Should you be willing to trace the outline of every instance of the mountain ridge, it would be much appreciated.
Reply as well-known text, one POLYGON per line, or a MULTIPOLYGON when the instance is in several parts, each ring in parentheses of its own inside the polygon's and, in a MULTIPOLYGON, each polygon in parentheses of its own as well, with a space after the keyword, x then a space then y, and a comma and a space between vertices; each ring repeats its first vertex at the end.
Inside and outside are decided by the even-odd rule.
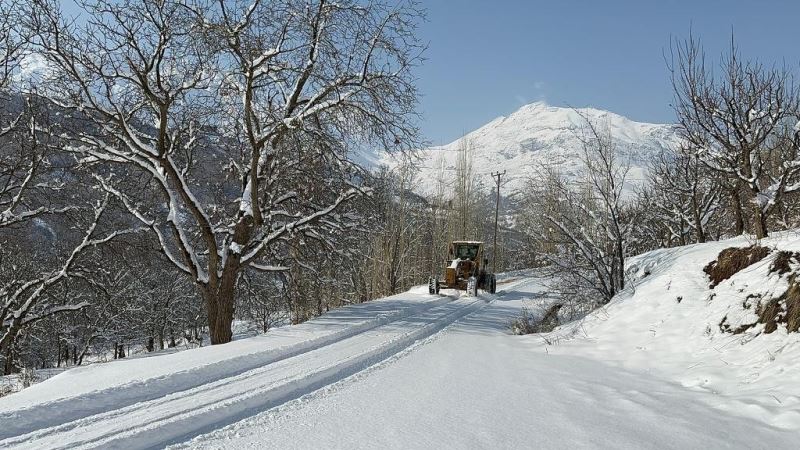
MULTIPOLYGON (((473 170, 483 184, 490 185, 489 173, 506 170, 507 177, 504 189, 508 193, 524 190, 528 179, 540 165, 555 164, 567 177, 578 177, 582 163, 580 158, 581 146, 579 131, 587 119, 609 133, 615 144, 619 156, 630 161, 630 170, 626 189, 630 191, 647 179, 647 160, 660 152, 678 145, 679 139, 674 125, 637 122, 613 112, 591 107, 577 108, 556 107, 541 101, 525 105, 508 115, 498 117, 449 144, 428 147, 420 150, 417 155, 419 163, 418 190, 425 194, 433 194, 442 183, 438 180, 451 178, 456 169, 458 151, 464 141, 469 142, 473 150, 473 170)), ((391 166, 399 163, 386 156, 383 162, 391 166)))

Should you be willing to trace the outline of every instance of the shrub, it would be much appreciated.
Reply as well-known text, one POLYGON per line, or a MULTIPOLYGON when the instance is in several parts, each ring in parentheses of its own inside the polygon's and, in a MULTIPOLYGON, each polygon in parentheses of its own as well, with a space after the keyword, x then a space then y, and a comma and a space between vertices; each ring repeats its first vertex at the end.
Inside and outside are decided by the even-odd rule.
POLYGON ((559 319, 558 314, 563 305, 560 303, 554 303, 545 311, 542 307, 543 314, 532 314, 529 308, 523 307, 520 313, 520 316, 511 321, 510 328, 513 334, 517 335, 521 335, 539 333, 544 333, 552 331, 559 325, 559 319))
POLYGON ((800 280, 797 273, 793 273, 789 267, 789 261, 798 255, 791 252, 780 252, 769 271, 782 274, 789 273, 787 290, 778 297, 763 299, 762 295, 751 294, 745 300, 742 305, 744 309, 754 309, 758 318, 755 322, 743 324, 735 328, 731 327, 727 320, 727 316, 723 318, 719 325, 721 331, 736 334, 741 334, 759 324, 764 324, 764 333, 769 334, 777 330, 782 324, 788 332, 800 332, 800 280))
POLYGON ((778 273, 779 275, 783 275, 791 271, 791 264, 794 263, 800 262, 800 253, 787 251, 779 251, 775 257, 770 267, 770 273, 778 273))
POLYGON ((798 280, 796 274, 792 274, 789 279, 789 287, 781 296, 773 299, 763 305, 760 304, 756 311, 759 317, 758 322, 765 325, 764 333, 768 334, 777 330, 780 325, 784 325, 788 332, 798 332, 800 329, 800 280, 798 280))
POLYGON ((765 258, 771 252, 768 248, 755 245, 743 248, 737 247, 728 248, 721 251, 717 259, 711 262, 704 267, 704 272, 709 275, 711 282, 710 288, 713 288, 725 280, 747 267, 765 258))

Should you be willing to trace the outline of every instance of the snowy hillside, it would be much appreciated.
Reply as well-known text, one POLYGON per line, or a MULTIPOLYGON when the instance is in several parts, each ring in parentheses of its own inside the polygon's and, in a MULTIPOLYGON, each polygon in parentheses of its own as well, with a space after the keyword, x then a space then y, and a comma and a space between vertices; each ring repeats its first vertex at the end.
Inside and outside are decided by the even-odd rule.
MULTIPOLYGON (((506 188, 509 192, 522 189, 532 168, 542 164, 559 164, 566 174, 574 173, 579 166, 581 143, 575 131, 586 123, 581 114, 602 128, 607 126, 622 157, 628 158, 632 167, 628 177, 632 184, 644 179, 647 157, 658 152, 663 148, 676 145, 678 140, 672 125, 638 123, 611 112, 591 108, 575 109, 551 106, 541 101, 524 106, 507 117, 499 117, 480 128, 467 134, 465 138, 473 147, 473 164, 477 174, 486 175, 484 183, 491 184, 488 174, 493 171, 508 171, 506 188)), ((434 192, 438 173, 443 168, 448 179, 455 170, 460 139, 449 144, 429 148, 420 152, 421 170, 419 177, 422 191, 428 193, 434 192)))
MULTIPOLYGON (((796 277, 800 270, 800 234, 796 231, 777 233, 759 242, 743 237, 722 241, 654 251, 630 259, 628 263, 628 288, 606 307, 592 314, 579 324, 568 325, 554 332, 552 338, 557 340, 573 333, 578 337, 549 348, 549 353, 585 357, 614 364, 628 369, 664 377, 696 393, 696 398, 726 413, 749 418, 777 428, 800 431, 800 334, 796 332, 800 319, 796 277), (714 286, 704 270, 724 249, 743 248, 743 254, 754 254, 753 263, 737 271, 714 286)), ((737 260, 727 256, 727 265, 737 260)))

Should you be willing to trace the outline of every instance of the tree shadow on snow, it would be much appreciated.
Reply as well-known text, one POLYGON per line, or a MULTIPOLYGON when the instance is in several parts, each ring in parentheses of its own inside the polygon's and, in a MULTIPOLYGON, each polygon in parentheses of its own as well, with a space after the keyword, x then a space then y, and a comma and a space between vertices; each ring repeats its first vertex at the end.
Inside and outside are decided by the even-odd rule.
POLYGON ((454 329, 458 331, 463 332, 486 334, 511 334, 510 328, 510 324, 515 318, 519 317, 523 300, 524 301, 536 300, 547 297, 545 292, 536 293, 513 291, 510 291, 499 294, 493 302, 479 311, 459 320, 454 329))

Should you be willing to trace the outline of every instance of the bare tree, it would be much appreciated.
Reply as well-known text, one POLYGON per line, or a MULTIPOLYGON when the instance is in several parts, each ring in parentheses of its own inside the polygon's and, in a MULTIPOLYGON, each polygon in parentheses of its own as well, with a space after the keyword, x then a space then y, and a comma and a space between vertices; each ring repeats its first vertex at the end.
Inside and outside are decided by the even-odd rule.
POLYGON ((19 8, 19 2, 15 0, 2 0, 0 3, 0 90, 5 90, 23 60, 27 37, 19 28, 18 16, 19 8))
POLYGON ((487 192, 482 177, 474 166, 473 157, 476 150, 472 139, 466 136, 459 141, 455 170, 452 180, 453 190, 451 199, 452 203, 450 225, 452 237, 458 239, 480 239, 491 234, 486 234, 486 219, 490 209, 484 203, 487 198, 487 192))
POLYGON ((244 317, 252 321, 259 326, 261 332, 265 333, 273 326, 289 322, 287 311, 281 302, 285 285, 280 274, 264 274, 256 272, 251 272, 244 275, 240 280, 243 285, 240 291, 240 308, 244 317))
POLYGON ((18 31, 18 6, 16 2, 2 1, 0 5, 0 227, 26 220, 44 211, 27 211, 22 203, 23 195, 30 186, 37 168, 41 162, 42 156, 39 145, 33 144, 27 148, 23 145, 20 133, 26 133, 34 122, 26 123, 26 115, 21 105, 19 91, 12 86, 12 78, 17 72, 25 53, 26 37, 18 31))
POLYGON ((377 203, 379 214, 376 221, 382 225, 373 236, 374 247, 370 253, 370 258, 373 264, 370 271, 373 278, 373 285, 379 286, 375 295, 386 295, 393 294, 408 285, 409 268, 413 266, 409 258, 416 242, 415 233, 419 231, 419 225, 415 220, 412 202, 411 185, 414 175, 409 158, 404 158, 397 168, 383 176, 383 188, 377 203))
POLYGON ((27 50, 27 36, 20 31, 20 3, 2 1, 0 7, 0 118, 11 118, 0 127, 0 240, 2 247, 0 254, 0 359, 4 360, 3 369, 6 374, 14 370, 13 352, 15 341, 23 330, 48 317, 65 312, 80 310, 88 304, 78 295, 57 302, 52 291, 71 277, 78 275, 76 271, 78 259, 85 251, 131 230, 107 232, 97 229, 109 203, 109 196, 79 208, 80 198, 91 200, 91 196, 84 196, 76 190, 70 195, 57 195, 63 184, 51 170, 60 142, 54 137, 46 112, 34 94, 24 92, 21 88, 24 80, 15 80, 19 75, 18 70, 27 50), (35 227, 30 226, 33 219, 41 219, 46 215, 76 211, 87 209, 94 212, 89 220, 79 220, 74 224, 79 231, 76 237, 65 231, 51 249, 32 248, 37 242, 24 242, 21 236, 35 233, 35 227), (44 257, 36 259, 36 253, 45 253, 44 257))
POLYGON ((473 145, 471 140, 464 136, 459 143, 455 179, 455 196, 456 206, 458 213, 458 231, 457 235, 462 239, 470 238, 473 233, 470 232, 473 216, 472 206, 475 187, 475 172, 473 166, 473 145))
POLYGON ((664 151, 655 157, 649 167, 651 191, 649 206, 660 212, 662 223, 669 228, 672 239, 681 245, 685 245, 691 242, 706 242, 709 237, 708 224, 721 208, 722 187, 717 176, 699 162, 696 153, 684 149, 675 151, 664 151), (693 239, 687 237, 690 233, 694 235, 693 239))
POLYGON ((791 72, 784 67, 767 67, 756 61, 746 61, 741 58, 732 39, 730 49, 721 61, 719 74, 706 64, 705 56, 699 41, 690 36, 687 40, 673 44, 670 65, 675 96, 675 107, 683 137, 704 164, 728 179, 732 188, 743 187, 753 208, 755 236, 764 238, 768 231, 768 219, 785 195, 800 190, 800 151, 797 124, 800 111, 800 93, 791 72))
POLYGON ((270 263, 298 235, 325 242, 330 231, 345 228, 350 218, 338 212, 345 203, 366 192, 358 166, 353 163, 353 149, 374 146, 390 149, 415 145, 417 132, 413 123, 417 95, 410 71, 419 60, 420 48, 413 32, 420 13, 414 5, 389 6, 379 2, 362 5, 355 2, 186 1, 168 0, 84 1, 81 24, 64 18, 53 0, 34 0, 28 13, 39 53, 58 71, 47 97, 56 104, 82 114, 92 125, 90 131, 75 132, 73 150, 82 154, 84 164, 92 164, 99 181, 156 235, 168 259, 194 282, 206 303, 212 344, 230 342, 236 289, 243 270, 282 271, 288 267, 270 263), (144 177, 154 193, 149 200, 129 189, 131 176, 144 177))
POLYGON ((626 202, 622 196, 629 165, 621 159, 608 131, 584 117, 586 124, 579 131, 582 143, 584 170, 576 180, 559 174, 558 168, 544 167, 538 178, 531 180, 528 207, 524 221, 528 233, 538 237, 545 247, 541 253, 560 280, 559 293, 586 305, 588 299, 596 299, 605 304, 625 286, 624 265, 632 223, 626 212, 626 202))
POLYGON ((118 230, 102 233, 98 228, 108 207, 109 197, 108 195, 94 207, 93 216, 86 226, 83 235, 73 247, 69 250, 65 259, 51 270, 40 270, 38 274, 28 279, 14 279, 0 286, 0 354, 5 356, 6 374, 12 370, 12 360, 10 353, 15 339, 23 328, 52 315, 79 310, 89 305, 85 302, 75 302, 76 298, 72 298, 65 304, 52 304, 46 301, 48 292, 51 288, 73 276, 80 276, 80 270, 77 265, 79 257, 89 249, 108 242, 121 235, 137 231, 133 229, 118 230))
POLYGON ((446 255, 449 243, 455 237, 449 224, 450 220, 452 202, 449 176, 445 168, 445 160, 441 155, 434 161, 437 167, 434 192, 429 198, 431 223, 430 227, 430 266, 426 272, 427 276, 437 275, 441 269, 441 265, 445 263, 446 255))

